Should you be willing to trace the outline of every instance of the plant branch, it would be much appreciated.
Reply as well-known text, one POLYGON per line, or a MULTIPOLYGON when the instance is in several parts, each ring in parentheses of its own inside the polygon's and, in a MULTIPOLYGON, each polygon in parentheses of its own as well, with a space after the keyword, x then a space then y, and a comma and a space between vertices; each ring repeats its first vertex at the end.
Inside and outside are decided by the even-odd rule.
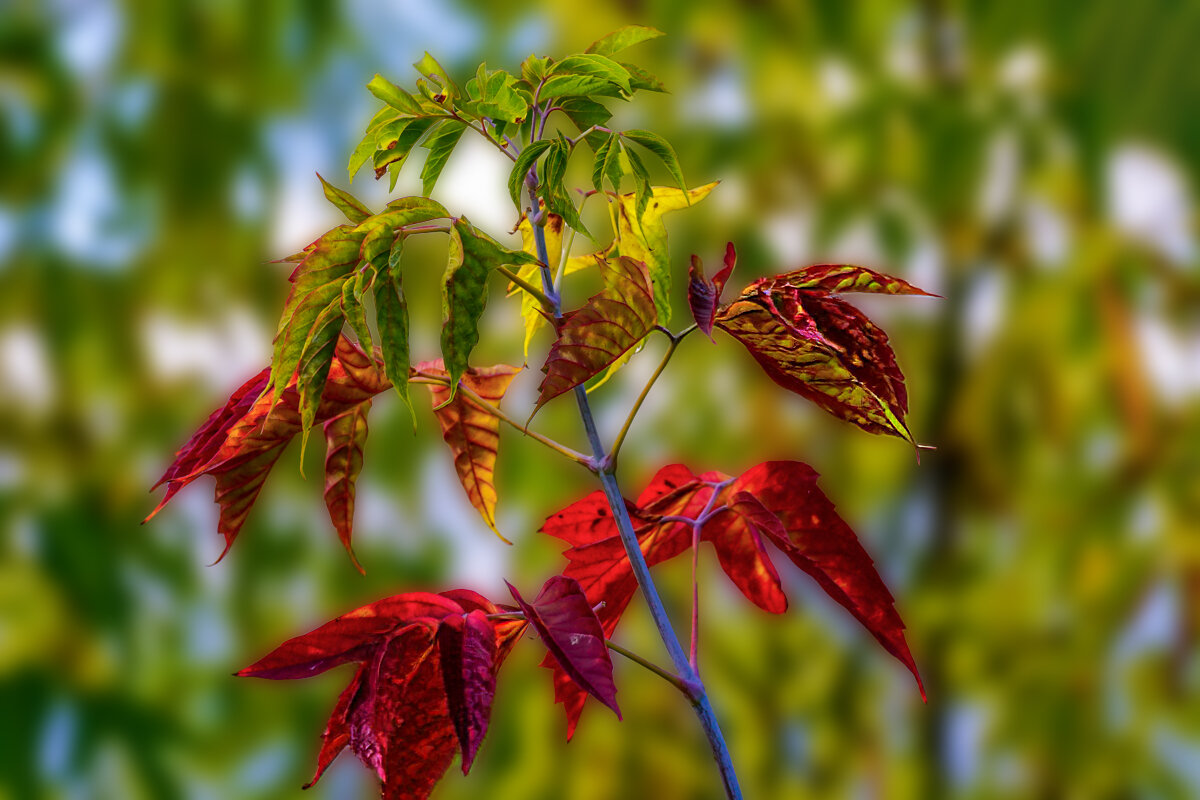
POLYGON ((676 335, 660 325, 655 328, 666 334, 670 341, 667 349, 660 363, 641 392, 630 410, 624 423, 613 443, 608 457, 614 468, 621 448, 636 416, 652 388, 665 369, 679 344, 689 334, 698 328, 695 324, 676 335))
MULTIPOLYGON (((510 416, 496 405, 478 395, 465 384, 460 382, 458 391, 466 396, 473 404, 500 419, 529 437, 593 472, 598 471, 593 459, 529 428, 510 416)), ((416 383, 449 387, 449 380, 419 372, 417 377, 408 379, 410 383, 416 383)))
MULTIPOLYGON (((615 464, 606 455, 595 424, 585 387, 581 384, 575 387, 574 392, 581 417, 592 452, 592 462, 598 466, 597 474, 609 505, 632 571, 645 599, 653 621, 676 669, 702 725, 722 778, 724 790, 729 800, 741 800, 742 795, 726 743, 705 688, 692 666, 678 639, 649 570, 615 475, 615 464)), ((552 277, 547 266, 545 233, 543 225, 535 225, 533 229, 539 256, 542 262, 543 291, 555 298, 552 277)), ((532 201, 536 207, 536 181, 528 190, 532 201)), ((555 319, 561 319, 561 301, 556 306, 555 319)))
POLYGON ((553 301, 541 290, 512 270, 504 266, 498 266, 495 270, 513 283, 539 300, 548 313, 553 313, 554 309, 553 301))
POLYGON ((608 648, 630 660, 636 663, 670 683, 690 699, 691 693, 687 685, 680 677, 671 673, 660 666, 621 646, 607 638, 605 642, 608 648))

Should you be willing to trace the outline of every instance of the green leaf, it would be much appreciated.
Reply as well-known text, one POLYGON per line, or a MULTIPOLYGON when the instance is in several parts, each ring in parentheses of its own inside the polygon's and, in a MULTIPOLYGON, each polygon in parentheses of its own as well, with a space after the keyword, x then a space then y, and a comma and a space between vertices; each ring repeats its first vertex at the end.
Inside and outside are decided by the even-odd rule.
POLYGON ((397 110, 412 116, 420 116, 424 113, 417 101, 408 92, 377 73, 367 85, 368 90, 378 98, 397 110))
POLYGON ((296 371, 309 340, 317 331, 317 322, 323 311, 335 302, 340 307, 343 284, 360 260, 360 246, 364 235, 350 226, 343 225, 328 232, 306 248, 304 257, 289 278, 292 285, 275 339, 270 382, 273 399, 277 399, 296 371))
POLYGON ((338 297, 330 302, 316 317, 300 358, 297 369, 297 389, 299 393, 299 408, 302 430, 302 455, 307 441, 308 434, 315 420, 318 407, 332 363, 335 347, 344 322, 340 291, 338 297))
POLYGON ((539 84, 545 77, 550 65, 550 59, 532 54, 521 64, 521 70, 522 78, 532 86, 539 84))
POLYGON ((392 189, 395 183, 395 176, 402 167, 412 150, 429 132, 432 127, 438 120, 430 118, 413 119, 405 126, 394 143, 388 148, 378 150, 375 154, 373 162, 376 179, 380 178, 386 172, 391 172, 393 176, 392 183, 392 189))
POLYGON ((340 210, 351 223, 358 223, 371 216, 370 210, 360 201, 351 194, 328 183, 318 172, 317 176, 322 184, 325 197, 336 207, 340 210))
POLYGON ((383 260, 393 249, 393 243, 398 237, 397 230, 406 226, 443 218, 449 218, 449 214, 441 204, 424 197, 405 197, 391 201, 385 211, 371 217, 359 224, 355 230, 363 236, 361 248, 361 260, 370 263, 378 272, 382 272, 385 265, 391 266, 383 260))
POLYGON ((421 59, 413 65, 421 74, 436 84, 440 89, 432 99, 442 105, 447 105, 451 103, 457 98, 463 96, 461 91, 438 62, 430 55, 427 51, 421 59), (438 99, 439 95, 442 99, 438 99))
POLYGON ((627 139, 647 149, 662 161, 678 187, 686 193, 686 185, 678 159, 671 145, 662 137, 655 133, 645 130, 635 129, 624 131, 621 135, 627 139))
MULTIPOLYGON (((604 126, 611 119, 612 114, 606 106, 592 99, 583 97, 567 97, 556 103, 581 133, 594 126, 604 126)), ((593 132, 584 141, 594 150, 607 134, 600 132, 593 132)))
POLYGON ((479 118, 487 118, 495 121, 516 123, 521 121, 526 117, 530 100, 523 93, 516 78, 503 70, 497 70, 490 73, 486 73, 485 66, 481 64, 481 72, 467 84, 468 94, 472 96, 473 102, 460 103, 460 107, 468 110, 479 118))
POLYGON ((643 90, 661 93, 666 93, 667 89, 664 85, 658 78, 648 71, 636 65, 623 62, 619 62, 621 66, 631 73, 631 86, 634 91, 643 90))
POLYGON ((648 27, 636 25, 630 25, 621 28, 597 40, 588 47, 586 52, 609 56, 642 42, 654 39, 664 35, 661 31, 648 27))
POLYGON ((378 132, 385 126, 399 119, 399 112, 390 106, 386 106, 377 112, 368 125, 362 139, 353 152, 348 163, 349 178, 352 180, 355 175, 378 148, 377 143, 378 132))
MULTIPOLYGON (((597 192, 603 191, 603 180, 606 175, 607 161, 609 154, 615 144, 616 134, 609 134, 600 145, 596 148, 593 162, 592 175, 592 184, 597 192)), ((614 185, 614 192, 618 187, 614 185)))
POLYGON ((491 270, 500 265, 518 265, 536 262, 536 258, 526 253, 505 248, 480 231, 474 228, 466 218, 459 218, 451 229, 448 265, 442 281, 444 318, 441 340, 443 358, 450 380, 450 399, 454 396, 458 382, 467 368, 470 354, 479 341, 478 322, 485 308, 487 297, 487 280, 491 270))
POLYGON ((508 187, 510 195, 517 210, 521 210, 520 194, 527 174, 541 155, 555 144, 553 140, 542 139, 534 142, 527 146, 516 159, 508 181, 508 187))
POLYGON ((622 146, 622 151, 627 158, 635 181, 635 194, 637 206, 637 219, 641 219, 645 212, 652 193, 648 171, 641 159, 634 151, 622 146))
POLYGON ((592 75, 577 75, 566 74, 550 76, 545 82, 539 94, 540 100, 571 96, 610 95, 618 95, 621 90, 620 86, 604 78, 592 75))
POLYGON ((462 123, 455 121, 446 121, 435 134, 431 135, 425 145, 429 149, 429 154, 422 169, 421 177, 423 194, 427 195, 431 193, 451 154, 466 130, 466 126, 462 123))
POLYGON ((555 64, 550 70, 550 74, 555 76, 564 75, 590 76, 600 78, 619 87, 627 94, 631 92, 630 81, 631 77, 629 72, 619 64, 603 55, 595 54, 578 54, 568 56, 555 64))
POLYGON ((413 413, 408 380, 410 364, 409 343, 409 320, 406 300, 402 288, 400 273, 390 268, 377 282, 375 288, 376 319, 379 332, 385 374, 407 406, 411 417, 413 413))
POLYGON ((345 280, 343 284, 341 301, 342 313, 358 340, 359 345, 369 353, 373 347, 373 339, 366 318, 365 311, 361 299, 364 286, 363 277, 366 271, 360 271, 354 278, 345 280))
POLYGON ((541 180, 542 196, 547 199, 554 197, 562 192, 566 169, 571 150, 569 144, 560 138, 553 140, 553 146, 547 154, 543 162, 541 180))

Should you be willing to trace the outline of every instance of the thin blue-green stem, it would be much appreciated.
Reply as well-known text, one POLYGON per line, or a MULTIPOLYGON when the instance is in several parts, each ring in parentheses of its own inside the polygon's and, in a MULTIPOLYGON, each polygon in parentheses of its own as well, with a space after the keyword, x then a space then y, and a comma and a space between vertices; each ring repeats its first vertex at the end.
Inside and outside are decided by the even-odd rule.
MULTIPOLYGON (((594 463, 600 467, 597 474, 616 523, 621 541, 657 629, 704 730, 720 772, 725 792, 729 800, 742 800, 742 795, 727 746, 704 685, 674 631, 644 557, 614 473, 615 464, 607 458, 604 446, 598 434, 584 385, 578 385, 574 391, 580 414, 591 449, 594 463)), ((544 230, 545 212, 540 213, 536 193, 536 174, 532 170, 527 185, 531 202, 531 212, 537 219, 531 219, 538 257, 542 264, 541 274, 544 292, 554 303, 554 317, 561 319, 561 299, 555 289, 548 265, 549 259, 544 230)))

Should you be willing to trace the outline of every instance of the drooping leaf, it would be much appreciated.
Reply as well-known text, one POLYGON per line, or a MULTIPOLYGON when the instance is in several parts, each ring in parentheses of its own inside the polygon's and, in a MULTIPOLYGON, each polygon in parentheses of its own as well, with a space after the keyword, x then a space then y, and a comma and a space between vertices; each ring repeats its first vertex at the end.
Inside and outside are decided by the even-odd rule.
MULTIPOLYGON (((499 439, 500 419, 492 412, 480 406, 471 398, 460 392, 452 397, 448 386, 430 385, 433 406, 445 441, 452 451, 456 471, 470 502, 480 513, 487 525, 503 540, 512 544, 499 533, 495 518, 497 495, 494 483, 494 475, 499 439)), ((469 368, 462 378, 462 383, 475 394, 498 406, 514 377, 520 372, 519 368, 503 365, 483 368, 469 368)), ((443 379, 449 379, 441 362, 423 362, 416 367, 417 374, 443 379)))
POLYGON ((617 255, 629 256, 646 264, 652 283, 659 324, 668 324, 671 312, 670 297, 672 274, 667 244, 667 231, 662 217, 671 211, 688 207, 705 198, 718 184, 714 182, 691 189, 685 193, 674 187, 653 187, 644 214, 638 217, 636 193, 620 195, 615 202, 617 224, 616 239, 605 255, 610 258, 617 255))
MULTIPOLYGON (((693 537, 691 520, 697 520, 706 507, 712 509, 700 532, 700 541, 712 543, 722 570, 748 599, 770 613, 782 613, 788 607, 780 579, 764 544, 770 541, 858 619, 879 642, 917 675, 903 636, 903 628, 890 596, 855 536, 816 485, 816 474, 807 465, 791 462, 770 462, 753 468, 736 480, 715 471, 696 475, 680 464, 662 468, 635 502, 625 501, 642 553, 651 567, 689 551, 693 537)), ((564 576, 576 579, 591 605, 604 604, 597 613, 604 635, 611 637, 637 586, 605 494, 597 491, 548 518, 541 530, 570 544, 564 576)), ((574 732, 586 695, 549 659, 543 665, 555 670, 556 701, 563 703, 568 719, 568 738, 574 732)))
POLYGON ((724 258, 724 266, 711 281, 705 276, 702 263, 698 257, 693 254, 689 271, 689 284, 688 288, 689 306, 699 329, 711 338, 711 333, 723 289, 736 263, 736 253, 733 244, 728 242, 724 258))
MULTIPOLYGON (((776 383, 808 399, 830 413, 869 432, 889 434, 913 441, 903 419, 908 410, 904 380, 885 333, 853 306, 818 289, 798 288, 809 281, 803 269, 787 274, 755 282, 717 315, 716 325, 740 341, 776 383)), ((823 268, 814 274, 814 285, 859 286, 876 291, 921 292, 905 282, 863 271, 828 271, 823 268)))
POLYGON ((351 194, 328 183, 318 172, 317 175, 322 185, 325 197, 336 207, 343 212, 349 222, 357 224, 372 215, 370 210, 360 201, 351 194))
MULTIPOLYGON (((528 358, 532 341, 538 330, 549 323, 540 300, 514 284, 510 286, 509 295, 521 293, 521 312, 525 327, 524 344, 524 356, 528 358)), ((550 272, 555 275, 561 262, 563 246, 563 220, 560 215, 549 213, 543 230, 548 254, 550 272)), ((594 254, 569 256, 563 268, 563 274, 569 275, 590 267, 599 267, 599 258, 594 254)), ((536 257, 537 251, 533 228, 527 217, 522 217, 518 226, 524 251, 536 257)), ((518 276, 536 286, 540 286, 542 282, 539 263, 524 265, 518 271, 518 276)))
POLYGON ((315 421, 317 407, 331 367, 335 348, 345 321, 342 306, 342 294, 339 290, 338 296, 327 305, 316 317, 298 363, 296 373, 296 383, 299 394, 299 407, 302 429, 302 453, 309 432, 315 421))
POLYGON ((334 526, 353 563, 360 573, 366 574, 354 553, 351 542, 355 504, 356 482, 363 463, 363 447, 368 433, 367 416, 371 403, 369 399, 343 413, 325 422, 324 427, 326 446, 324 499, 334 526))
POLYGON ((446 693, 449 712, 462 754, 462 771, 464 775, 468 773, 488 728, 496 683, 497 635, 485 612, 477 609, 463 616, 452 615, 441 620, 437 634, 437 644, 441 658, 442 680, 446 693))
POLYGON ((451 228, 448 266, 442 280, 443 296, 443 323, 441 341, 442 355, 451 384, 450 397, 454 395, 459 380, 467 369, 469 356, 479 339, 478 322, 486 305, 487 293, 487 280, 493 268, 503 265, 517 266, 534 262, 535 258, 526 253, 505 248, 477 229, 464 217, 459 217, 451 228))
POLYGON ((389 105, 378 111, 368 124, 363 137, 352 153, 348 163, 348 177, 351 181, 367 160, 371 158, 378 148, 378 134, 384 127, 393 123, 401 118, 402 113, 389 105))
POLYGON ((642 42, 663 36, 662 32, 650 27, 635 25, 628 25, 610 33, 592 43, 585 52, 609 56, 642 42))
MULTIPOLYGON (((264 370, 237 390, 223 408, 215 412, 180 451, 157 485, 168 484, 167 494, 146 520, 151 519, 182 488, 203 475, 213 475, 216 479, 216 500, 220 508, 218 531, 225 539, 225 547, 219 560, 229 551, 254 503, 270 470, 294 436, 302 430, 299 408, 299 395, 294 377, 275 400, 266 390, 269 372, 264 370)), ((338 339, 315 418, 321 422, 342 416, 391 385, 373 360, 344 336, 338 339)), ((339 535, 347 542, 351 534, 348 527, 344 533, 339 528, 339 535)))
POLYGON ((678 158, 673 148, 668 141, 659 135, 651 131, 634 129, 622 132, 621 136, 647 149, 662 161, 664 165, 680 190, 686 192, 686 185, 678 158))
POLYGON ((420 144, 429 134, 438 120, 433 118, 418 118, 407 121, 403 128, 397 132, 396 138, 381 144, 380 148, 374 153, 373 164, 376 180, 382 178, 384 174, 390 174, 390 188, 394 189, 399 172, 414 148, 420 144))
POLYGON ((348 279, 343 282, 341 303, 343 316, 358 340, 358 344, 366 351, 370 352, 373 347, 373 338, 366 319, 365 310, 362 303, 362 296, 365 290, 369 279, 365 272, 361 272, 352 279, 348 279))
POLYGON ((645 265, 628 257, 622 256, 601 265, 606 286, 604 290, 590 298, 584 306, 564 316, 556 339, 542 369, 546 375, 539 387, 539 396, 535 411, 551 399, 571 389, 598 374, 647 335, 658 321, 654 304, 654 298, 645 265))
POLYGON ((549 579, 532 603, 526 603, 516 588, 506 582, 511 593, 528 620, 540 634, 542 640, 559 665, 579 687, 598 699, 620 718, 621 714, 616 702, 616 689, 612 675, 613 669, 604 634, 596 614, 577 581, 559 574, 549 579))
POLYGON ((376 280, 375 291, 376 320, 380 338, 382 361, 385 374, 400 395, 411 415, 412 405, 408 381, 410 364, 409 341, 409 320, 407 303, 398 271, 389 270, 387 274, 382 275, 376 280))
POLYGON ((451 120, 443 122, 435 134, 431 135, 425 145, 429 152, 421 174, 423 194, 430 195, 450 156, 465 132, 466 124, 451 120))
POLYGON ((832 502, 816 487, 817 474, 810 466, 796 462, 772 461, 751 468, 731 485, 729 491, 736 507, 758 504, 778 519, 779 525, 757 522, 758 515, 738 508, 739 514, 768 538, 795 564, 814 579, 829 596, 849 611, 879 642, 884 648, 906 666, 913 675, 924 699, 924 690, 913 658, 904 637, 904 625, 894 606, 894 601, 855 534, 836 512, 832 502))
POLYGON ((554 146, 554 140, 546 139, 540 139, 525 147, 517 158, 509 177, 508 188, 515 207, 520 211, 522 203, 520 196, 527 175, 538 159, 549 149, 554 146))
POLYGON ((291 639, 237 675, 273 679, 305 678, 350 661, 360 664, 348 687, 339 697, 325 731, 312 786, 337 755, 348 746, 363 763, 381 778, 384 800, 425 800, 443 775, 460 746, 466 773, 488 728, 497 671, 526 623, 489 618, 501 610, 474 592, 459 590, 437 594, 414 592, 377 601, 335 619, 306 634, 291 639))

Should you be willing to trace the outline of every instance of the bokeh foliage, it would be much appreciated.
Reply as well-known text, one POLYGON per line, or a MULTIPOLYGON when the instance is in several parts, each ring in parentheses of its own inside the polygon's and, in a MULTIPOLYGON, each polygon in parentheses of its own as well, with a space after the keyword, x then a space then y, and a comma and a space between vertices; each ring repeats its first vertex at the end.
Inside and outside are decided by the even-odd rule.
MULTIPOLYGON (((287 271, 266 261, 293 252, 334 221, 312 171, 336 179, 374 104, 362 85, 377 71, 400 80, 425 49, 462 75, 480 60, 515 66, 529 51, 568 52, 625 23, 651 24, 669 33, 637 54, 675 93, 641 97, 621 125, 658 130, 675 143, 690 181, 724 180, 706 202, 668 221, 678 276, 694 251, 713 264, 732 238, 743 280, 813 262, 853 257, 945 296, 869 309, 889 331, 911 386, 913 435, 938 447, 916 466, 906 447, 826 419, 768 383, 736 344, 689 340, 642 414, 622 458, 630 487, 673 458, 734 473, 769 456, 807 460, 864 539, 894 590, 931 698, 922 706, 900 669, 793 572, 798 601, 784 618, 762 620, 734 593, 707 596, 705 671, 749 797, 1190 797, 1200 792, 1199 659, 1200 402, 1196 214, 1186 190, 1200 178, 1200 75, 1192 64, 1200 13, 1188 3, 771 2, 562 2, 384 3, 10 2, 0 14, 0 797, 297 797, 342 676, 282 687, 235 681, 228 674, 293 633, 384 594, 467 582, 494 596, 502 576, 531 587, 560 565, 556 544, 533 533, 542 516, 583 492, 587 474, 558 469, 536 445, 504 432, 498 522, 518 547, 500 545, 461 497, 431 415, 421 405, 417 436, 399 403, 380 404, 359 492, 360 577, 328 532, 318 490, 289 450, 230 558, 206 569, 221 550, 208 490, 195 486, 146 529, 147 488, 197 421, 266 361, 287 271)), ((546 675, 519 649, 505 669, 491 732, 469 781, 447 779, 438 796, 695 798, 717 791, 704 744, 678 699, 632 667, 618 673, 624 724, 591 713, 567 748, 546 675)), ((610 429, 657 359, 648 351, 596 395, 610 429)), ((486 318, 500 338, 479 361, 516 359, 523 340, 513 301, 493 303, 486 318)), ((436 331, 436 269, 410 283, 415 330, 436 331)), ((360 769, 335 764, 315 797, 371 796, 360 769)), ((547 432, 570 442, 580 432, 550 405, 538 417, 547 432)), ((634 616, 624 634, 637 649, 656 653, 652 631, 634 616)), ((687 571, 666 568, 663 588, 685 610, 687 571)), ((500 178, 494 236, 514 222, 500 178)), ((438 200, 467 203, 478 170, 463 192, 440 186, 438 200)), ((364 175, 353 189, 377 206, 382 194, 364 175)), ((537 379, 525 374, 512 389, 531 397, 537 379)))

